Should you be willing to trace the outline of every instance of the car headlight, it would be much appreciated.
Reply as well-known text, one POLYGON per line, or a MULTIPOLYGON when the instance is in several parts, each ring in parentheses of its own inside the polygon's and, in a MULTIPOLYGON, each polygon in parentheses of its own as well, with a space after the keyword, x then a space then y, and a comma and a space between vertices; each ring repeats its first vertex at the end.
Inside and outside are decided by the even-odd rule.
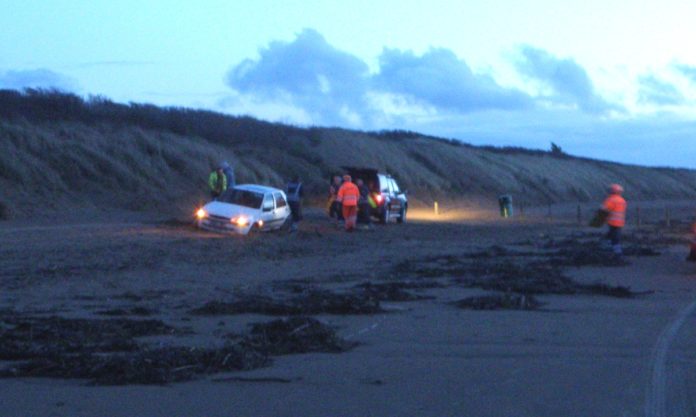
POLYGON ((198 219, 202 219, 206 217, 207 217, 207 212, 202 208, 201 208, 197 210, 195 214, 198 219))
POLYGON ((231 223, 235 224, 239 226, 245 226, 249 224, 249 218, 245 216, 239 216, 231 219, 231 223))

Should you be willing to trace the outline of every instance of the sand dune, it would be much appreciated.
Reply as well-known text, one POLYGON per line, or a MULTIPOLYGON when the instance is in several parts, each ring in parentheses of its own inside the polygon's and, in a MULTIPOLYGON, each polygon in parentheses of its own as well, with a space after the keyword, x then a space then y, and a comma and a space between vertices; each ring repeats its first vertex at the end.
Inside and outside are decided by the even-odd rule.
POLYGON ((225 159, 235 166, 238 182, 258 182, 281 187, 292 174, 301 174, 311 198, 318 202, 323 200, 328 177, 345 165, 375 167, 393 174, 415 202, 428 203, 435 199, 454 199, 473 203, 493 200, 501 193, 512 193, 517 204, 538 205, 551 203, 593 201, 601 198, 606 184, 617 182, 624 184, 629 198, 634 200, 689 199, 696 197, 696 170, 641 167, 572 157, 567 155, 519 149, 482 148, 408 132, 371 133, 327 128, 303 128, 263 122, 249 118, 226 116, 209 112, 138 105, 121 105, 102 100, 84 101, 78 97, 57 93, 0 91, 0 216, 21 218, 49 211, 77 208, 115 208, 139 210, 161 209, 186 210, 206 197, 206 177, 211 167, 225 159))

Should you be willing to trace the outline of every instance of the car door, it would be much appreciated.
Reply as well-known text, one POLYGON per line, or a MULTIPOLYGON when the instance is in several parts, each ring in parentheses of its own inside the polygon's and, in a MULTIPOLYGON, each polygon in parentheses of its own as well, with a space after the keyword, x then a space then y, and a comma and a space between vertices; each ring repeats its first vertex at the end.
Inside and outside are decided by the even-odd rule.
POLYGON ((393 215, 400 213, 402 205, 401 199, 398 197, 401 192, 398 186, 395 181, 391 178, 388 179, 390 191, 390 210, 393 215))
POLYGON ((273 194, 275 201, 275 208, 273 216, 273 227, 280 227, 285 221, 289 214, 290 210, 286 200, 283 194, 284 193, 276 192, 273 194))
POLYGON ((380 176, 379 178, 380 190, 379 190, 384 199, 386 204, 388 205, 391 197, 391 193, 389 183, 389 179, 385 176, 380 176))
POLYGON ((274 218, 275 214, 275 204, 272 193, 265 193, 263 199, 261 210, 261 219, 263 223, 262 229, 272 228, 274 218))

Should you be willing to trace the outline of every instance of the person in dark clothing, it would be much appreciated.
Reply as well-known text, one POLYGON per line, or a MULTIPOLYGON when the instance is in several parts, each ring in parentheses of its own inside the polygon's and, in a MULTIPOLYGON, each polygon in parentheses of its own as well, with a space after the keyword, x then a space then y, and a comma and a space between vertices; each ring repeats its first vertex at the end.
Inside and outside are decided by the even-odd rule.
POLYGON ((295 176, 291 181, 287 183, 286 188, 287 201, 291 211, 291 220, 290 231, 297 231, 297 223, 302 220, 302 208, 303 186, 300 180, 299 176, 295 176))
POLYGON ((369 227, 371 224, 369 197, 370 192, 369 188, 362 179, 357 179, 356 184, 360 192, 360 196, 358 202, 358 218, 357 220, 359 224, 367 225, 369 227))
POLYGON ((687 258, 687 260, 692 262, 696 262, 696 224, 695 222, 692 226, 692 239, 690 245, 690 252, 687 258))
POLYGON ((223 161, 220 166, 226 178, 227 186, 226 188, 233 188, 236 184, 234 171, 231 165, 226 161, 223 161))
POLYGON ((341 176, 334 176, 331 184, 329 188, 329 198, 328 202, 329 206, 328 210, 329 212, 329 217, 331 218, 335 217, 339 222, 343 221, 342 208, 341 202, 337 201, 337 194, 342 184, 341 176))

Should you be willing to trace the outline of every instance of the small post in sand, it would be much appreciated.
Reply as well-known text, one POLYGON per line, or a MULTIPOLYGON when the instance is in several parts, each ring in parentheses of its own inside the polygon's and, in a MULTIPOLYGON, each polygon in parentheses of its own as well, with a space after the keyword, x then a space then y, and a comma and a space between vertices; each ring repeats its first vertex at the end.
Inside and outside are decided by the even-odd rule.
POLYGON ((434 213, 437 217, 439 214, 439 206, 437 201, 435 201, 434 204, 434 213))

